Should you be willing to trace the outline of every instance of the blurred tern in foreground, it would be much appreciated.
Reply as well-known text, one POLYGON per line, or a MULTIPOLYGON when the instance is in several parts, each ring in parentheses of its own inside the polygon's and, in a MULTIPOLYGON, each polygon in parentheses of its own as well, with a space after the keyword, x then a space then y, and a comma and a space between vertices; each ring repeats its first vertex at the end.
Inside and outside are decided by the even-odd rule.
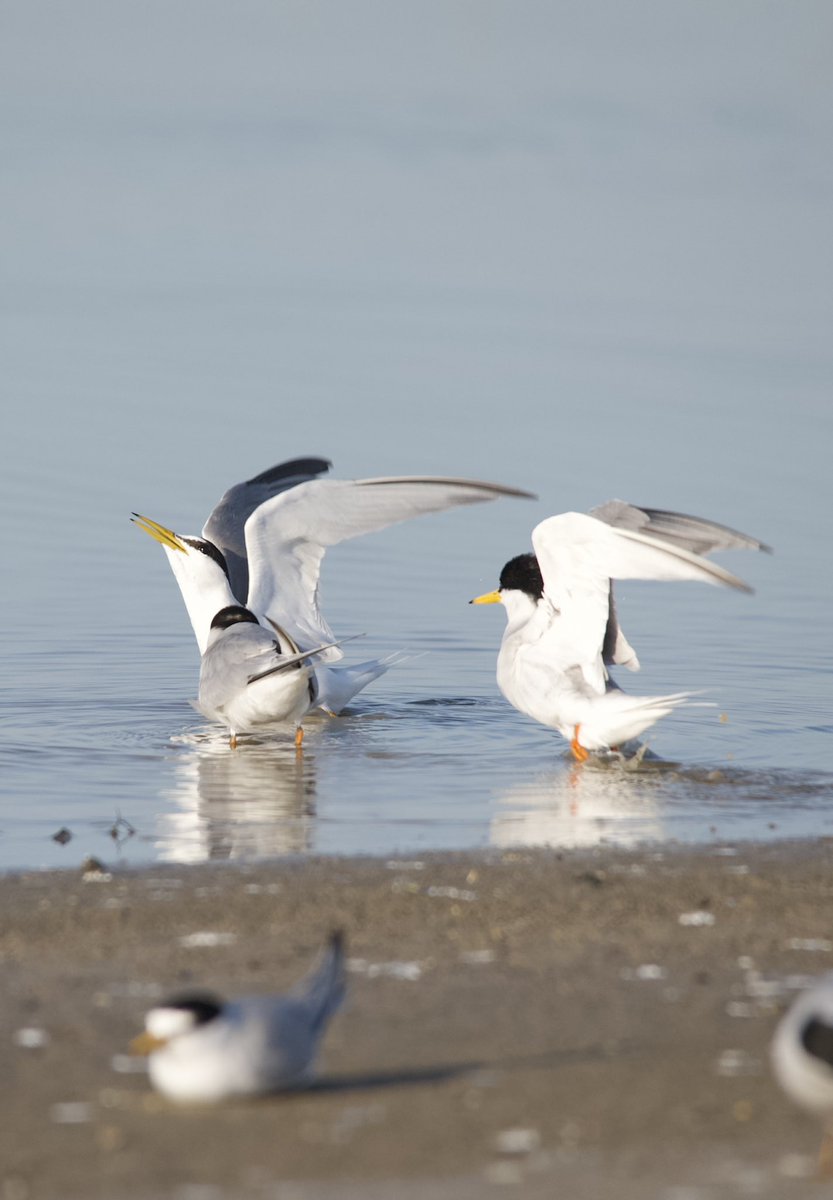
POLYGON ((784 1091, 792 1101, 825 1122, 825 1135, 819 1155, 819 1169, 829 1175, 833 1166, 833 1139, 830 1134, 833 1121, 833 973, 829 973, 796 998, 778 1025, 771 1046, 771 1060, 775 1076, 784 1091))
POLYGON ((155 1088, 172 1100, 185 1103, 211 1103, 238 1096, 250 1096, 277 1091, 308 1079, 326 1025, 341 1003, 345 990, 343 934, 334 932, 320 964, 288 994, 253 996, 226 1002, 210 994, 187 994, 160 1004, 146 1013, 145 1032, 131 1042, 131 1053, 149 1055, 148 1074, 155 1088))
POLYGON ((567 513, 545 519, 532 532, 533 553, 522 554, 503 566, 498 589, 470 601, 475 604, 503 603, 508 618, 497 662, 497 682, 502 693, 516 709, 559 731, 570 743, 574 758, 584 762, 592 751, 616 750, 690 698, 690 691, 658 696, 627 696, 610 678, 606 667, 618 664, 637 671, 640 663, 618 624, 612 585, 613 579, 694 580, 751 591, 743 581, 701 556, 712 551, 732 548, 769 549, 757 540, 723 526, 682 514, 633 506, 615 499, 585 514, 567 513))
MULTIPOLYGON (((337 714, 356 694, 390 667, 398 656, 347 666, 333 667, 343 654, 319 607, 320 565, 327 547, 420 515, 506 496, 534 498, 530 493, 496 484, 456 478, 388 477, 350 481, 317 478, 331 465, 324 459, 311 458, 286 461, 228 490, 207 519, 200 537, 180 535, 148 518, 134 514, 134 522, 163 546, 182 594, 202 656, 211 648, 212 668, 203 661, 205 692, 199 705, 214 708, 230 641, 213 623, 218 614, 229 608, 244 608, 250 617, 235 619, 252 627, 246 636, 254 649, 253 628, 257 624, 277 646, 259 640, 258 649, 270 654, 314 656, 314 662, 296 658, 310 686, 309 705, 337 714)), ((274 672, 289 677, 292 664, 288 662, 274 672)), ((235 708, 244 714, 251 708, 248 698, 235 708)), ((234 670, 240 678, 242 664, 235 659, 234 670)), ((240 721, 238 732, 253 725, 240 721)))

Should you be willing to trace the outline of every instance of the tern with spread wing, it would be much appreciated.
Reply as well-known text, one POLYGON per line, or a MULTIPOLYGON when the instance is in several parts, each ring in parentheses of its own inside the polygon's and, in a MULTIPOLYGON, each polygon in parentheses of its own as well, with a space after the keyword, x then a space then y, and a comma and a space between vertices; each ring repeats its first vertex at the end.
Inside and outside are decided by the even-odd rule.
POLYGON ((321 963, 288 994, 252 996, 226 1002, 210 994, 198 993, 180 995, 151 1009, 145 1016, 145 1032, 134 1039, 130 1050, 137 1055, 148 1055, 149 1076, 155 1088, 173 1101, 188 1103, 211 1103, 234 1097, 259 1095, 294 1086, 309 1077, 323 1032, 345 994, 344 938, 340 931, 332 934, 321 963))
MULTIPOLYGON (((248 715, 255 706, 246 690, 258 687, 260 680, 239 685, 243 675, 254 675, 232 649, 252 648, 257 640, 263 653, 296 658, 272 676, 271 691, 292 681, 300 698, 302 677, 308 686, 307 704, 337 715, 357 693, 387 670, 397 656, 346 666, 335 666, 343 652, 319 608, 319 575, 325 548, 416 516, 506 496, 534 498, 530 493, 488 482, 442 477, 387 477, 356 480, 322 479, 330 464, 322 458, 290 460, 228 490, 211 513, 200 536, 184 536, 135 513, 134 522, 163 546, 182 594, 203 659, 200 708, 217 714, 230 727, 233 746, 237 735, 255 725, 248 715), (247 626, 245 635, 211 626, 218 614, 229 608, 242 608, 253 618, 234 621, 247 626), (233 689, 238 725, 231 725, 227 707, 233 689), (226 698, 222 707, 215 703, 218 694, 226 698), (231 672, 239 686, 231 689, 231 672)), ((257 724, 275 723, 281 718, 271 717, 257 724)))
POLYGON ((751 592, 743 581, 702 556, 712 551, 734 548, 769 550, 759 541, 718 524, 677 513, 637 507, 615 499, 586 514, 567 513, 547 518, 531 533, 534 552, 518 556, 503 566, 498 589, 474 599, 473 604, 503 603, 508 618, 497 661, 497 683, 504 696, 518 710, 559 731, 569 741, 575 758, 584 762, 591 751, 609 751, 637 737, 652 724, 692 697, 690 692, 648 696, 627 695, 609 677, 608 666, 619 665, 638 671, 639 662, 618 623, 611 582, 618 579, 695 580, 751 592))

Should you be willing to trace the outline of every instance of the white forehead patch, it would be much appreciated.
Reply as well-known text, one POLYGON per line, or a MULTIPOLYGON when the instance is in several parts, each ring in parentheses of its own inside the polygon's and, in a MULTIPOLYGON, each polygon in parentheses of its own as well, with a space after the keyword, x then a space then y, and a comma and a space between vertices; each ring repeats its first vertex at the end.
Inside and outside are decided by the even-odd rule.
POLYGON ((196 1023, 194 1013, 186 1009, 160 1006, 150 1010, 146 1015, 145 1026, 148 1033, 152 1036, 161 1040, 168 1040, 186 1033, 194 1029, 196 1023))

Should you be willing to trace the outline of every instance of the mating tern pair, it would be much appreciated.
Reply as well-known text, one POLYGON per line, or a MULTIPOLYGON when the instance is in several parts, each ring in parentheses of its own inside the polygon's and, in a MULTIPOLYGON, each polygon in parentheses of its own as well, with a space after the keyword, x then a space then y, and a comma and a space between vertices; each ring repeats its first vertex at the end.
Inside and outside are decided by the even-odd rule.
POLYGON ((498 589, 475 598, 473 604, 503 603, 508 618, 497 662, 498 688, 515 708, 568 738, 575 759, 585 761, 591 752, 606 752, 632 740, 663 716, 690 699, 692 692, 647 696, 628 695, 611 680, 607 667, 618 664, 636 672, 640 665, 618 622, 611 581, 621 579, 692 580, 752 591, 743 581, 702 556, 713 551, 738 548, 769 550, 760 541, 721 525, 683 514, 634 506, 615 499, 585 514, 567 513, 545 519, 532 530, 533 552, 514 557, 502 569, 498 589))
MULTIPOLYGON (((202 657, 198 706, 205 715, 228 726, 232 748, 239 732, 294 722, 297 746, 302 743, 302 717, 314 706, 336 715, 362 689, 387 670, 398 657, 334 667, 343 655, 339 643, 319 610, 319 571, 326 547, 419 515, 505 496, 534 498, 531 493, 490 483, 450 478, 392 477, 351 481, 320 479, 330 465, 325 459, 292 459, 230 489, 211 513, 200 537, 179 535, 150 519, 133 514, 137 524, 163 545, 185 601, 202 657)), ((761 541, 719 524, 687 515, 612 500, 586 514, 567 513, 545 519, 532 530, 533 553, 521 554, 503 566, 498 589, 476 598, 472 604, 503 603, 508 619, 497 662, 497 685, 515 708, 565 735, 577 760, 629 743, 666 714, 691 700, 691 692, 644 696, 627 695, 610 677, 608 667, 618 665, 637 671, 640 665, 618 622, 613 593, 614 579, 698 581, 752 591, 741 579, 703 557, 713 551, 742 548, 769 551, 761 541)))
POLYGON ((420 515, 506 496, 534 498, 531 493, 497 484, 466 479, 423 477, 386 477, 348 481, 318 478, 331 466, 325 459, 309 458, 284 462, 227 491, 204 524, 202 536, 184 536, 135 513, 134 522, 164 547, 187 608, 202 657, 198 705, 203 714, 228 726, 232 748, 236 746, 238 733, 290 723, 296 725, 296 746, 302 744, 302 717, 314 706, 336 715, 365 686, 385 672, 398 656, 337 667, 343 651, 319 608, 319 570, 327 547, 420 515))
POLYGON ((154 1086, 171 1100, 187 1103, 211 1103, 234 1097, 263 1094, 290 1087, 308 1078, 326 1025, 342 1001, 345 991, 344 940, 340 931, 332 934, 321 963, 288 994, 247 997, 226 1002, 206 992, 175 997, 151 1009, 145 1016, 145 1032, 134 1039, 130 1050, 137 1055, 148 1055, 149 1076, 154 1086))

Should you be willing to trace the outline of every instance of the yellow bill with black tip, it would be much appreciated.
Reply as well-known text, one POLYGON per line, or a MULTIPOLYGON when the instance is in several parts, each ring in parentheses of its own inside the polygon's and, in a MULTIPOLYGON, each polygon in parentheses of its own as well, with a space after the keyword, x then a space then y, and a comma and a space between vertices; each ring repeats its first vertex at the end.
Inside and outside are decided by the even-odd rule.
POLYGON ((499 590, 492 590, 494 591, 482 595, 475 598, 470 601, 471 604, 481 605, 485 604, 500 603, 502 602, 502 597, 499 590))
POLYGON ((136 1056, 146 1056, 163 1047, 166 1043, 166 1039, 159 1038, 147 1032, 144 1032, 131 1040, 129 1047, 130 1054, 136 1056))
POLYGON ((175 532, 150 519, 134 512, 131 518, 132 522, 158 542, 167 548, 187 553, 188 549, 184 542, 177 536, 175 532))

